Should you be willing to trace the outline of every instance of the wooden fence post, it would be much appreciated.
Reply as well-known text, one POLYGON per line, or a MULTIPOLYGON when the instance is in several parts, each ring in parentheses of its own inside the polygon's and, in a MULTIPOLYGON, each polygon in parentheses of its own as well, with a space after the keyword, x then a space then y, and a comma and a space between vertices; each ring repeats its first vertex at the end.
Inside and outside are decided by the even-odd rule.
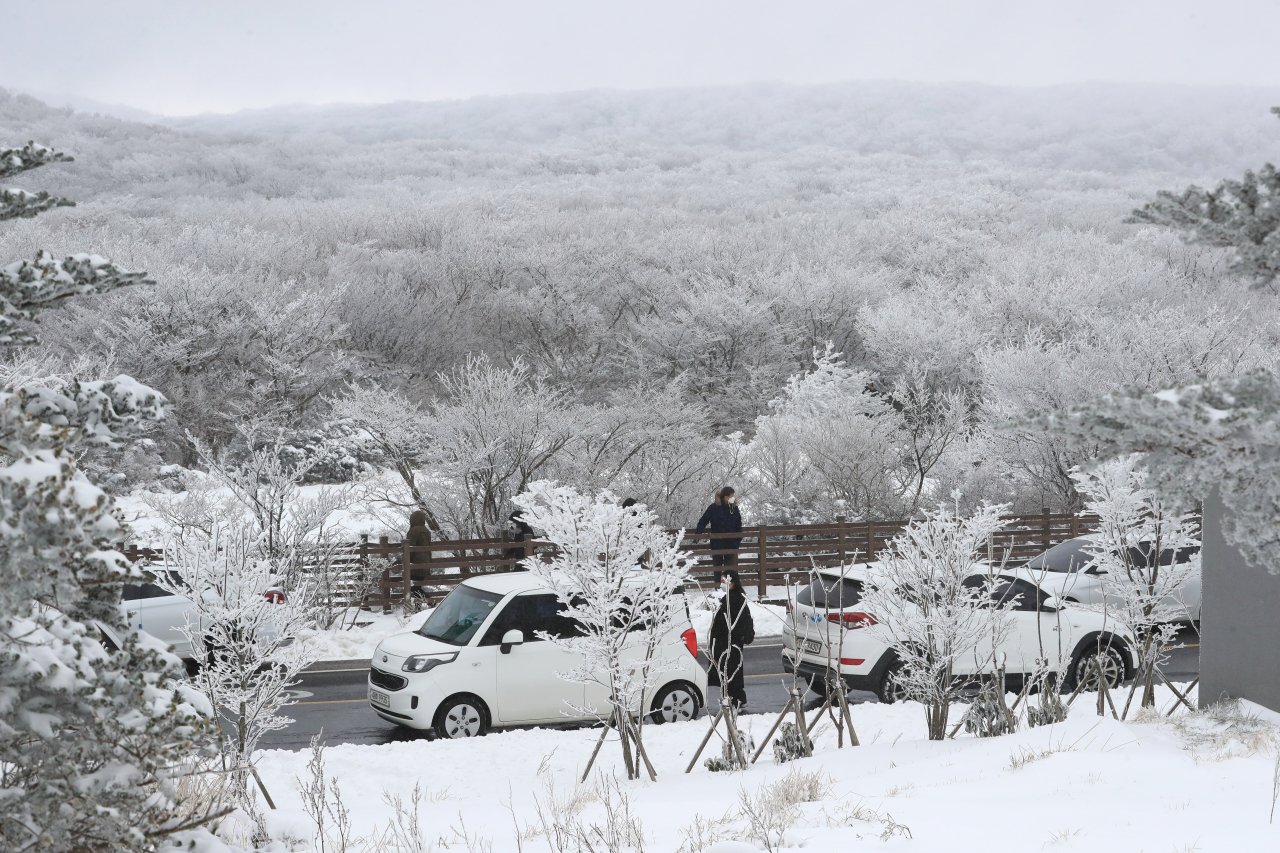
POLYGON ((403 591, 404 600, 407 604, 411 597, 411 561, 410 544, 406 535, 402 540, 402 569, 403 591))
POLYGON ((843 566, 846 560, 846 536, 845 527, 846 517, 842 515, 836 517, 836 521, 838 526, 838 552, 841 565, 843 566))
POLYGON ((1047 507, 1042 508, 1043 526, 1043 546, 1046 551, 1052 547, 1052 543, 1050 515, 1050 509, 1047 507))
POLYGON ((867 553, 866 562, 870 562, 874 561, 876 553, 875 542, 875 525, 873 521, 867 521, 867 531, 866 535, 867 543, 867 553))
MULTIPOLYGON (((384 614, 391 613, 391 607, 390 568, 389 562, 384 568, 381 576, 380 589, 384 614)), ((379 537, 379 556, 385 559, 389 550, 388 537, 384 535, 379 537)))
POLYGON ((1080 534, 1080 520, 1079 515, 1073 513, 1071 523, 1070 534, 1073 539, 1078 537, 1080 534))
POLYGON ((138 549, 136 543, 131 543, 126 552, 126 556, 130 563, 136 563, 138 559, 138 549))
POLYGON ((759 526, 757 535, 758 539, 757 545, 758 549, 758 600, 763 601, 767 596, 767 541, 766 530, 765 526, 759 526))

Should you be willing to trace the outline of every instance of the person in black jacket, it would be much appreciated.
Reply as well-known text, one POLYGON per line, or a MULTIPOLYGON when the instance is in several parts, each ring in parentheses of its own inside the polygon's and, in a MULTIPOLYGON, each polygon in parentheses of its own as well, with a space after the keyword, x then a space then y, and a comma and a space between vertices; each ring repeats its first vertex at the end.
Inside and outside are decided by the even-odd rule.
MULTIPOLYGON (((507 527, 509 541, 522 543, 535 537, 533 529, 523 518, 521 510, 515 510, 509 517, 507 527)), ((504 556, 508 559, 523 559, 526 554, 525 546, 515 547, 504 549, 504 556)), ((520 570, 520 565, 506 567, 505 571, 520 570)))
MULTIPOLYGON (((725 486, 715 494, 715 499, 698 521, 695 533, 701 534, 709 525, 711 533, 733 533, 740 532, 742 528, 742 515, 736 504, 735 492, 732 486, 725 486)), ((711 550, 739 549, 741 538, 723 538, 710 541, 711 550)), ((737 565, 737 553, 712 554, 712 565, 717 567, 737 565)), ((718 586, 721 582, 722 572, 718 569, 715 574, 715 582, 718 586)))
POLYGON ((725 593, 713 618, 709 640, 709 653, 712 665, 708 672, 708 680, 711 685, 719 685, 739 711, 746 705, 743 647, 752 643, 754 639, 754 627, 745 592, 735 569, 727 569, 723 571, 725 593))

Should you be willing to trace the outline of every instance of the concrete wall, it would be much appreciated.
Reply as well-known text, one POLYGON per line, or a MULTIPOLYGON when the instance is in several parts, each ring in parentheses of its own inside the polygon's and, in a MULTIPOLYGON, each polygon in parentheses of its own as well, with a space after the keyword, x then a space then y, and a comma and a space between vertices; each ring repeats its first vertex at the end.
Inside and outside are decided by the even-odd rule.
POLYGON ((1217 491, 1205 501, 1203 533, 1203 600, 1202 611, 1199 696, 1201 707, 1223 698, 1244 698, 1280 712, 1280 575, 1272 575, 1264 568, 1248 564, 1236 548, 1223 539, 1221 520, 1225 511, 1217 491))

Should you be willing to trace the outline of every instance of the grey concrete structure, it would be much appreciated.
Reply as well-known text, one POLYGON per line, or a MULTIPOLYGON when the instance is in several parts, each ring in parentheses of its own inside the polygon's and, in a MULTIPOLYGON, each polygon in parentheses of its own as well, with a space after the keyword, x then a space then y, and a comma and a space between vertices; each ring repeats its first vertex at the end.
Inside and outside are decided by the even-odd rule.
POLYGON ((1272 574, 1265 568, 1247 563, 1239 551, 1224 539, 1221 524, 1225 509, 1216 492, 1205 501, 1203 532, 1203 592, 1200 661, 1201 680, 1199 694, 1201 707, 1223 698, 1244 698, 1280 712, 1280 574, 1272 574))

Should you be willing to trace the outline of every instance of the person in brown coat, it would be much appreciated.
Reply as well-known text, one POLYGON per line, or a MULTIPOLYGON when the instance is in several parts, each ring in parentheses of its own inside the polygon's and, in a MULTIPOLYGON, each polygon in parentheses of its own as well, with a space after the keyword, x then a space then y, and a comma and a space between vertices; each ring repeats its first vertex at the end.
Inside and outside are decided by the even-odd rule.
MULTIPOLYGON (((406 541, 410 547, 429 545, 433 542, 430 530, 427 526, 427 514, 421 510, 417 510, 410 515, 410 527, 406 535, 406 541)), ((431 551, 410 553, 410 569, 411 579, 415 584, 412 589, 413 594, 421 595, 425 592, 416 582, 426 580, 429 574, 429 567, 418 565, 429 563, 431 559, 431 551)))

